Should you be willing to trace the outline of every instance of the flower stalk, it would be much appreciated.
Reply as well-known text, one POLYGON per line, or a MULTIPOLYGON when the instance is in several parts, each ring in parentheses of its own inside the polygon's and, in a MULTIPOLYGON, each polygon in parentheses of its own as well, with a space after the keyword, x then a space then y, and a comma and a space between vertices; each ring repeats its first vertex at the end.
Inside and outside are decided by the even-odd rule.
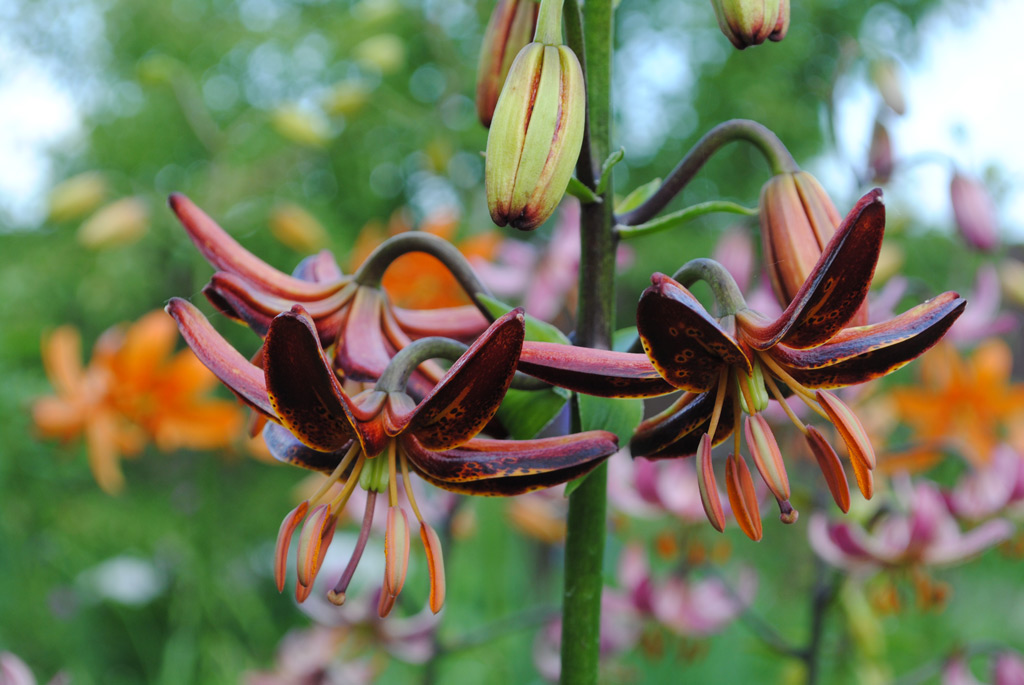
MULTIPOLYGON (((597 683, 600 651, 600 624, 607 499, 607 467, 602 463, 570 496, 567 526, 566 555, 562 616, 561 683, 597 683)), ((577 164, 578 179, 595 190, 600 181, 593 161, 607 158, 611 150, 611 70, 613 11, 613 0, 588 0, 583 7, 582 18, 576 0, 566 0, 567 36, 571 46, 582 61, 586 80, 587 113, 583 148, 577 164), (576 31, 581 17, 583 31, 576 31)), ((614 228, 611 169, 603 181, 602 202, 582 205, 581 210, 580 301, 577 326, 578 344, 592 348, 609 349, 613 321, 616 238, 614 228)))

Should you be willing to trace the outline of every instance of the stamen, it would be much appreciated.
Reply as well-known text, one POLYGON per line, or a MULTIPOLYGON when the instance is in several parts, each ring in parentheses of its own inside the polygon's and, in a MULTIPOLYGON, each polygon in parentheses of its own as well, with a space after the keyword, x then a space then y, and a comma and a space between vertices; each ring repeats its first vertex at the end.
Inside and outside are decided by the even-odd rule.
POLYGON ((363 519, 359 534, 351 557, 343 573, 332 590, 328 592, 327 599, 337 606, 344 604, 346 597, 346 592, 363 553, 371 530, 377 493, 373 491, 367 491, 366 505, 363 519))
POLYGON ((438 613, 443 606, 446 593, 446 583, 442 551, 439 537, 432 527, 422 520, 420 531, 426 554, 429 572, 430 584, 429 605, 433 613, 438 613))
POLYGON ((713 443, 715 434, 721 415, 725 397, 725 393, 729 370, 729 366, 723 366, 720 372, 714 407, 708 430, 707 435, 712 445, 713 443))
POLYGON ((408 460, 405 450, 399 447, 398 450, 400 459, 401 471, 405 493, 410 504, 418 521, 423 523, 423 518, 420 512, 412 489, 409 475, 408 460))
POLYGON ((320 486, 316 492, 307 499, 311 507, 315 506, 320 503, 321 498, 325 496, 334 484, 340 480, 341 476, 345 471, 360 449, 359 441, 355 441, 351 448, 347 452, 334 470, 320 486))
POLYGON ((767 386, 775 398, 777 402, 783 409, 794 424, 805 436, 808 434, 808 429, 796 415, 782 394, 774 380, 771 378, 770 374, 765 374, 764 379, 767 386))
POLYGON ((341 511, 347 503, 352 493, 359 482, 361 473, 367 460, 365 454, 360 451, 358 458, 350 476, 345 485, 342 491, 331 503, 331 507, 332 511, 341 511))
POLYGON ((289 513, 283 520, 280 526, 275 548, 275 564, 274 568, 275 582, 279 592, 284 592, 287 559, 287 554, 294 531, 305 516, 309 508, 309 501, 304 501, 289 513))
POLYGON ((724 531, 725 521, 719 493, 715 479, 711 458, 712 445, 709 434, 704 434, 699 442, 696 466, 699 490, 703 507, 708 518, 714 528, 720 532, 724 531))
POLYGON ((781 500, 788 500, 790 496, 790 487, 787 473, 778 444, 767 422, 762 415, 756 414, 746 418, 744 429, 747 443, 752 453, 755 464, 762 478, 774 495, 781 500))
MULTIPOLYGON (((797 381, 776 362, 768 355, 759 353, 758 357, 772 372, 798 395, 812 401, 816 399, 814 393, 797 381)), ((765 377, 769 376, 765 373, 765 377)))
POLYGON ((727 493, 732 509, 734 517, 742 531, 753 541, 759 541, 763 535, 762 526, 757 498, 749 470, 741 455, 729 455, 726 461, 726 479, 727 493))
POLYGON ((394 439, 390 443, 387 454, 389 482, 389 505, 393 507, 397 506, 398 501, 397 494, 396 453, 396 445, 394 439))

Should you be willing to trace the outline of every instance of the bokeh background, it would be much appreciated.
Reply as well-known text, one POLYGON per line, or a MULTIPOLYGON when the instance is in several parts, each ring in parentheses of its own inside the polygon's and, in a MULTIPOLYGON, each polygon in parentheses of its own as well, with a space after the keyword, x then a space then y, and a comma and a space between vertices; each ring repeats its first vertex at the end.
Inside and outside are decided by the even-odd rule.
MULTIPOLYGON (((169 192, 184 192, 254 253, 286 272, 311 251, 329 247, 347 269, 388 231, 430 227, 498 262, 520 253, 536 269, 560 219, 531 235, 511 235, 490 225, 483 192, 484 128, 475 120, 475 64, 491 3, 462 0, 170 0, 0 0, 0 378, 0 650, 17 654, 44 682, 60 671, 76 683, 235 683, 280 666, 281 651, 304 663, 350 661, 346 677, 377 676, 381 682, 543 682, 536 662, 560 595, 559 495, 520 518, 556 512, 538 526, 521 525, 505 500, 442 501, 447 527, 448 602, 440 624, 428 632, 429 663, 385 647, 397 639, 378 624, 299 633, 316 621, 272 585, 273 542, 282 517, 301 497, 305 474, 270 462, 239 428, 218 449, 191 449, 170 439, 152 440, 124 465, 124 486, 108 493, 94 481, 83 437, 47 438, 33 420, 33 402, 56 392, 43 364, 43 341, 67 324, 81 332, 83 363, 106 329, 138 320, 176 295, 202 304, 201 289, 211 272, 165 205, 169 192)), ((616 138, 627 154, 615 172, 621 195, 664 175, 706 130, 726 118, 753 118, 775 130, 799 162, 822 180, 843 214, 876 181, 886 189, 889 212, 886 259, 877 284, 901 277, 896 312, 948 288, 971 293, 980 267, 990 268, 1008 296, 999 310, 1012 316, 1023 292, 1014 247, 1024 233, 1022 141, 1005 122, 1006 104, 1023 99, 1006 28, 1020 13, 1006 2, 794 0, 792 28, 783 42, 738 52, 724 39, 705 0, 623 0, 617 13, 616 138), (967 248, 950 205, 949 182, 955 169, 983 187, 995 206, 997 246, 986 252, 967 248), (893 164, 888 173, 868 151, 878 126, 889 132, 893 164)), ((645 543, 659 572, 735 579, 747 568, 759 577, 751 617, 723 623, 714 636, 648 622, 633 641, 609 658, 606 680, 732 682, 801 682, 804 667, 765 644, 764 624, 795 645, 808 639, 808 595, 820 574, 804 521, 788 527, 767 519, 765 540, 755 545, 733 529, 720 536, 703 524, 664 512, 640 517, 615 509, 607 562, 609 586, 622 586, 615 569, 627 541, 645 543)), ((826 619, 821 650, 823 682, 850 683, 919 673, 925 683, 957 648, 989 642, 1024 650, 1020 554, 1005 544, 969 564, 937 572, 932 580, 952 588, 940 603, 879 602, 888 591, 913 595, 914 573, 905 569, 865 579, 826 619)), ((733 219, 709 216, 675 232, 633 242, 621 260, 618 324, 629 327, 635 302, 653 270, 671 272, 689 257, 709 255, 733 219)), ((726 198, 753 207, 769 169, 754 150, 736 145, 714 157, 673 206, 726 198)), ((418 615, 427 591, 422 560, 415 557, 398 616, 418 615)), ((949 456, 924 468, 928 476, 949 487, 969 468, 964 458, 949 456)), ((795 488, 809 504, 820 486, 809 464, 796 465, 795 488)), ((256 350, 256 337, 220 317, 214 324, 244 351, 256 350)), ((546 314, 563 328, 571 323, 571 292, 546 314)), ((914 367, 895 375, 894 386, 916 381, 914 367)), ((364 593, 374 587, 372 543, 364 593)), ((125 371, 125 394, 138 378, 125 371)), ((1010 413, 997 438, 1013 430, 1010 413)), ((526 296, 511 285, 507 300, 526 296)))

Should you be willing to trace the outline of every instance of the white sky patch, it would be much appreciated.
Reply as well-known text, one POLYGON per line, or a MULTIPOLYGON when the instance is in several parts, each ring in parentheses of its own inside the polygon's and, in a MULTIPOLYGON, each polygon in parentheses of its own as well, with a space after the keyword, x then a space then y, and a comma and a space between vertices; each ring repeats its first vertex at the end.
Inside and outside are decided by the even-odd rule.
MULTIPOLYGON (((1024 107, 1023 61, 1013 39, 1008 39, 1007 27, 1024 24, 1024 4, 1018 0, 992 0, 983 7, 942 8, 920 26, 925 42, 918 61, 904 66, 903 81, 908 110, 904 116, 887 116, 897 164, 902 160, 922 160, 910 167, 898 168, 886 195, 893 209, 913 215, 920 224, 954 227, 949 195, 949 182, 954 165, 970 177, 983 178, 989 168, 996 168, 1003 184, 995 189, 1003 237, 1019 240, 1024 238, 1024 134, 1021 130, 1021 112, 1024 107)), ((863 71, 847 83, 838 110, 838 133, 844 157, 863 166, 879 99, 863 71)), ((846 192, 851 200, 856 190, 851 184, 848 168, 833 158, 817 161, 814 170, 821 173, 825 186, 846 192)))
POLYGON ((66 142, 80 130, 80 117, 71 95, 57 84, 46 70, 23 54, 16 56, 0 51, 0 105, 0 182, 0 222, 6 214, 14 226, 36 223, 45 216, 45 194, 52 182, 49 154, 51 149, 66 142))

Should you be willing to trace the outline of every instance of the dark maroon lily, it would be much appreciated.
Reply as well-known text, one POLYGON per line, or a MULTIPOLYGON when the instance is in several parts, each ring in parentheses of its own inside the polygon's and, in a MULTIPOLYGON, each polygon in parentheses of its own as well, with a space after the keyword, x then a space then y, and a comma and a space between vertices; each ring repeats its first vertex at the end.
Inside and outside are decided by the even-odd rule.
POLYGON ((875 455, 862 426, 851 410, 828 389, 863 383, 900 368, 935 344, 963 311, 967 301, 950 291, 883 323, 845 329, 867 295, 884 232, 884 205, 877 189, 861 199, 841 225, 785 312, 774 322, 749 309, 728 273, 712 260, 693 260, 675 275, 687 284, 703 279, 711 285, 721 317, 712 317, 682 283, 658 273, 639 301, 637 316, 639 336, 657 376, 644 367, 639 355, 526 344, 519 370, 581 392, 610 396, 651 396, 665 393, 664 383, 685 392, 666 410, 639 425, 630 445, 633 455, 654 458, 697 456, 706 513, 716 529, 725 526, 711 463, 711 447, 735 434, 734 452, 726 469, 730 499, 742 529, 752 538, 760 538, 759 513, 740 450, 740 422, 744 433, 758 470, 779 502, 784 522, 797 520, 789 501, 789 482, 776 440, 761 413, 773 396, 807 439, 838 505, 846 512, 850 504, 846 476, 834 450, 814 427, 803 425, 784 400, 794 394, 836 427, 848 449, 858 484, 865 497, 872 495, 875 455))
MULTIPOLYGON (((428 336, 438 336, 470 342, 487 327, 489 320, 479 307, 472 305, 426 310, 410 310, 392 305, 379 282, 388 263, 403 251, 392 246, 376 252, 380 257, 354 275, 344 275, 330 251, 323 251, 300 264, 295 276, 285 274, 267 264, 244 248, 184 195, 174 194, 169 197, 169 204, 204 257, 218 270, 204 289, 204 294, 222 314, 248 324, 260 337, 265 337, 273 318, 296 304, 301 304, 315 323, 319 339, 324 347, 334 346, 334 364, 348 376, 359 381, 376 381, 395 353, 414 340, 428 336)), ((401 240, 417 243, 412 249, 424 249, 451 259, 460 259, 456 249, 440 239, 426 234, 409 234, 401 240)), ((429 382, 425 382, 417 373, 413 380, 424 391, 444 374, 437 364, 426 363, 418 370, 425 374, 429 382)), ((471 271, 458 274, 464 282, 473 280, 471 271)))
POLYGON ((617 449, 616 436, 600 430, 563 437, 521 441, 483 439, 476 437, 496 412, 514 376, 524 336, 523 310, 514 310, 496 321, 459 357, 465 346, 450 340, 427 338, 412 343, 394 357, 376 384, 351 397, 337 377, 321 343, 315 320, 299 305, 275 317, 268 326, 261 368, 249 362, 223 339, 196 308, 184 300, 172 299, 167 308, 196 355, 239 397, 270 420, 263 433, 271 452, 280 460, 330 474, 323 486, 285 518, 278 537, 275 573, 279 589, 284 589, 285 557, 293 533, 305 517, 299 543, 297 597, 301 602, 308 596, 342 510, 357 484, 367 490, 367 507, 355 554, 329 598, 340 605, 368 536, 377 493, 387 493, 389 502, 384 589, 379 609, 382 616, 389 612, 404 582, 409 548, 409 521, 397 498, 399 477, 419 525, 431 573, 430 607, 439 612, 444 600, 443 566, 437 533, 421 518, 409 480, 410 470, 439 487, 459 493, 486 495, 513 495, 562 483, 586 473, 617 449), (405 390, 412 371, 425 359, 437 357, 459 358, 418 404, 405 390), (344 483, 341 492, 334 497, 331 486, 344 483))

